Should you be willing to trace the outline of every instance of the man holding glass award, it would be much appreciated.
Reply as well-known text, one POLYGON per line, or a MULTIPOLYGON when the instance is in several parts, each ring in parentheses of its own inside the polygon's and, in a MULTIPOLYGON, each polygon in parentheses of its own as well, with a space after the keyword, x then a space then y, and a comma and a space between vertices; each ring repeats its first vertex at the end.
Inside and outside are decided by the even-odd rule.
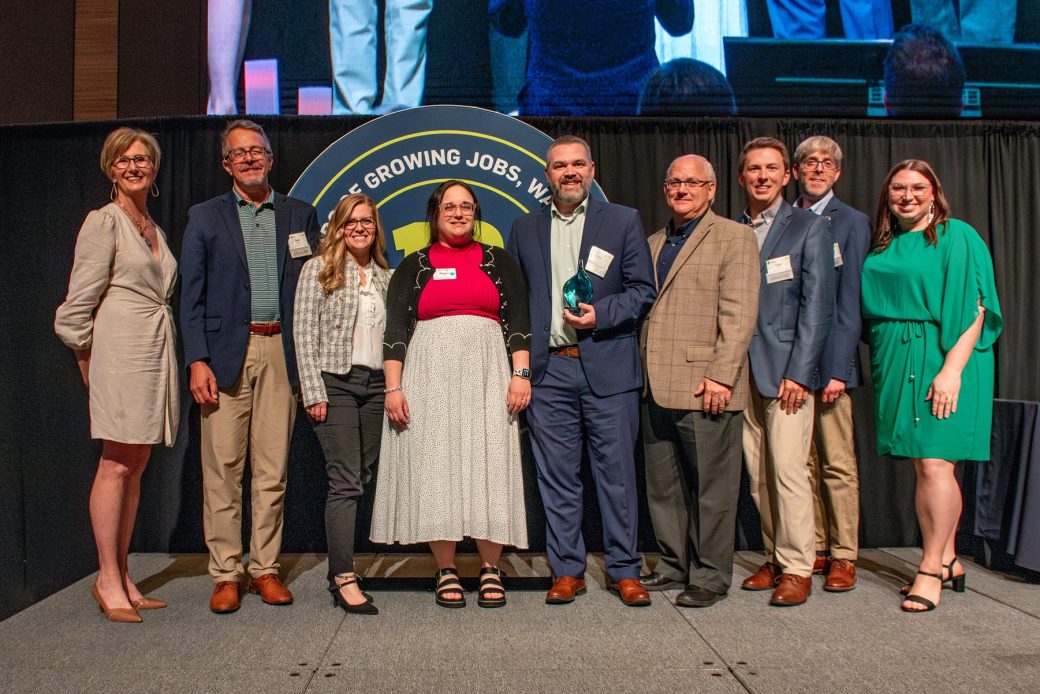
POLYGON ((585 592, 586 551, 581 531, 583 496, 580 472, 583 449, 587 450, 600 504, 608 587, 628 606, 649 605, 650 598, 638 579, 643 562, 636 550, 638 509, 633 453, 639 427, 639 399, 643 381, 636 330, 638 321, 649 309, 656 296, 651 258, 637 210, 591 199, 589 193, 596 170, 588 143, 570 135, 557 138, 547 152, 546 175, 552 191, 552 204, 514 220, 507 248, 520 264, 528 285, 532 332, 531 359, 532 399, 527 414, 540 491, 547 520, 547 553, 556 580, 546 597, 547 604, 566 604, 585 592))

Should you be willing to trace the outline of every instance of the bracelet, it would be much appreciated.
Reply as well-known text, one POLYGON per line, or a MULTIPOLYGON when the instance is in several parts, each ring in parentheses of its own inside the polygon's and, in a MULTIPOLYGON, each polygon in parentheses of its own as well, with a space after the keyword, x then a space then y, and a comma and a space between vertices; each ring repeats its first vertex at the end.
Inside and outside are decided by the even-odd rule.
POLYGON ((403 390, 403 387, 399 385, 399 386, 394 387, 390 388, 385 388, 383 391, 384 394, 389 394, 394 392, 398 392, 403 390))

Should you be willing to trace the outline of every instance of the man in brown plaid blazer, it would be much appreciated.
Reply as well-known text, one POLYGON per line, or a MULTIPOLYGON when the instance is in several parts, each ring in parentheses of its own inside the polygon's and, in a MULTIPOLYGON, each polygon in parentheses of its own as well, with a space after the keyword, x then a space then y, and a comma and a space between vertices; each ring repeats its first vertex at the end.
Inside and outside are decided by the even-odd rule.
POLYGON ((647 497, 661 556, 654 572, 640 579, 649 591, 684 586, 675 603, 681 606, 706 607, 725 597, 732 580, 735 522, 742 461, 742 412, 748 399, 748 347, 757 318, 760 279, 757 244, 749 227, 715 215, 710 208, 716 192, 715 172, 706 158, 685 154, 671 163, 663 187, 673 220, 649 239, 659 295, 641 329, 641 347, 647 376, 643 412, 647 497))

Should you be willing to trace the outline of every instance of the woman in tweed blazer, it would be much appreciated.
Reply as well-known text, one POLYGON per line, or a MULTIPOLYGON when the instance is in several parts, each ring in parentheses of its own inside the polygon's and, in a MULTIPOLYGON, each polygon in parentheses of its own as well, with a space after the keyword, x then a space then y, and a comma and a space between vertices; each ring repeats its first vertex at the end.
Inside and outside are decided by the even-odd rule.
POLYGON ((328 580, 334 603, 350 613, 373 614, 379 612, 358 584, 353 571, 353 557, 357 500, 371 476, 371 468, 378 457, 383 420, 384 386, 382 344, 386 318, 385 300, 390 274, 385 256, 385 236, 374 200, 364 195, 354 194, 343 197, 332 212, 318 255, 307 262, 302 269, 295 299, 295 326, 294 331, 303 402, 325 455, 328 481, 325 515, 329 561, 328 580))

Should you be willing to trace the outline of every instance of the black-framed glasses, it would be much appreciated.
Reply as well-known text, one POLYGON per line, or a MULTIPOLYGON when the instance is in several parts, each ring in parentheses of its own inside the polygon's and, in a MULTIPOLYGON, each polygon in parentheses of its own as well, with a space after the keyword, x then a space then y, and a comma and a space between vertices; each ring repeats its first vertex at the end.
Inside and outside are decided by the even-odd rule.
POLYGON ((370 230, 375 228, 375 219, 371 217, 366 217, 358 219, 349 219, 343 224, 343 228, 349 231, 353 231, 360 225, 362 228, 370 230))
POLYGON ((470 216, 475 213, 476 207, 473 203, 465 202, 460 204, 452 203, 441 204, 440 209, 443 215, 452 216, 457 212, 464 216, 470 216))
POLYGON ((262 158, 271 154, 270 150, 264 147, 257 146, 253 146, 248 148, 237 148, 230 150, 227 154, 227 159, 233 163, 239 163, 248 159, 253 160, 262 158))
POLYGON ((927 184, 916 184, 908 186, 904 184, 893 183, 889 185, 889 190, 892 195, 898 196, 902 196, 908 189, 914 197, 920 197, 927 193, 931 188, 931 186, 927 184))
POLYGON ((712 181, 691 178, 689 179, 666 179, 664 182, 664 186, 669 190, 676 190, 684 185, 691 190, 695 188, 704 186, 712 182, 712 181))
POLYGON ((831 172, 837 170, 837 165, 834 159, 827 159, 807 158, 800 163, 800 165, 803 169, 816 170, 821 169, 826 172, 831 172))
POLYGON ((132 163, 139 168, 148 168, 152 166, 152 160, 151 156, 142 154, 130 157, 126 156, 122 156, 115 159, 111 165, 118 170, 126 170, 132 163))

